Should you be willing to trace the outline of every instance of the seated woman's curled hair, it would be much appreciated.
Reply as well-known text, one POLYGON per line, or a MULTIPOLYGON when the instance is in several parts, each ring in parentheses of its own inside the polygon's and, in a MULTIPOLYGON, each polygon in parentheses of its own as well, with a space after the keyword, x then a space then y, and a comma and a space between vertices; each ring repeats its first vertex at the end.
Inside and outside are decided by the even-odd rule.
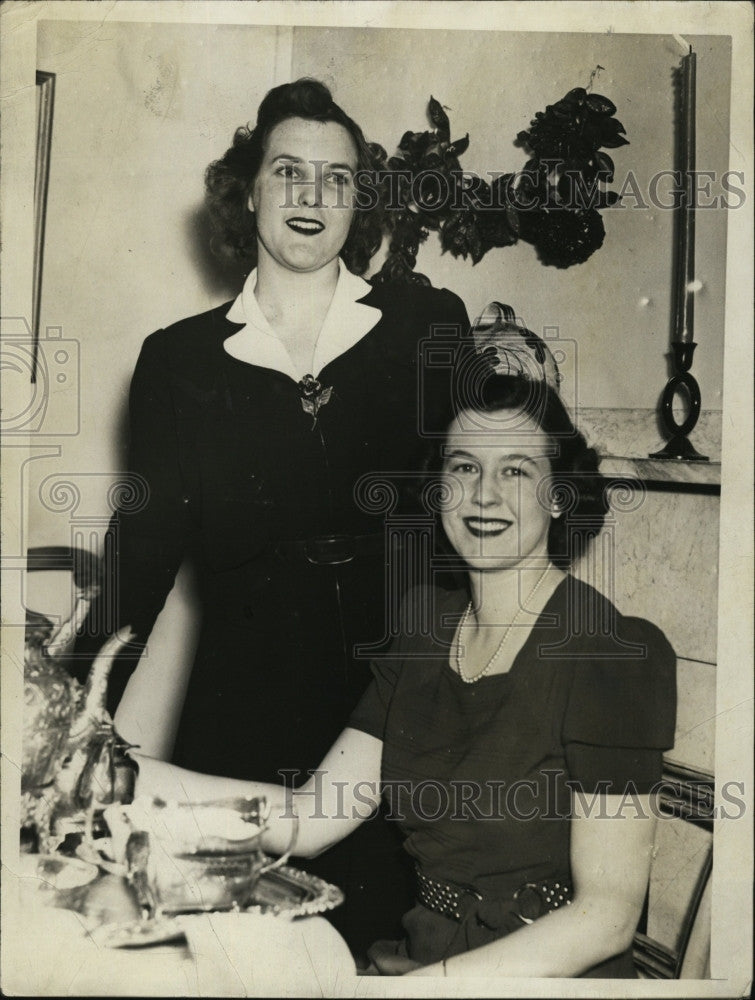
MULTIPOLYGON (((455 418, 463 420, 465 410, 478 417, 467 417, 467 423, 482 420, 497 412, 511 413, 508 431, 515 434, 527 427, 518 428, 520 420, 533 419, 547 437, 550 445, 549 458, 550 474, 539 483, 539 499, 547 506, 553 504, 560 514, 550 520, 547 543, 548 555, 555 566, 566 570, 579 558, 602 527, 608 508, 608 484, 599 471, 599 456, 576 428, 558 392, 545 381, 495 373, 483 355, 471 355, 462 386, 458 387, 452 411, 455 418)), ((426 477, 442 479, 446 441, 441 439, 430 444, 424 465, 426 477)), ((418 494, 428 498, 427 481, 423 480, 418 494)), ((443 545, 442 525, 439 525, 443 545)))

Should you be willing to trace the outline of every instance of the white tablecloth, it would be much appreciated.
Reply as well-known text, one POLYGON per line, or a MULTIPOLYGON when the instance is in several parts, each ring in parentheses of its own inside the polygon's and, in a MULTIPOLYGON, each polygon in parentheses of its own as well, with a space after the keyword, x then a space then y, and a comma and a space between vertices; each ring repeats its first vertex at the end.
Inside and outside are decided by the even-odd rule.
POLYGON ((92 923, 79 913, 50 906, 36 900, 22 880, 6 870, 3 888, 4 902, 2 950, 4 991, 8 994, 47 996, 293 996, 354 996, 358 981, 353 961, 344 940, 323 917, 296 918, 232 912, 181 916, 188 942, 135 949, 114 949, 100 946, 92 935, 92 923))

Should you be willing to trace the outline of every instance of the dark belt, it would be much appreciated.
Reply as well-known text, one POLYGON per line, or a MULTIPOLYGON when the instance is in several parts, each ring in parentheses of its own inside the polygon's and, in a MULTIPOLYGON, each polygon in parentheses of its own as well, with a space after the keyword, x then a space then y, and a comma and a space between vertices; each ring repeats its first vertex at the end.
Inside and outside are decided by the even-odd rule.
POLYGON ((361 556, 378 554, 384 552, 385 540, 384 532, 362 535, 329 535, 317 536, 302 540, 280 542, 273 545, 270 550, 274 556, 283 559, 305 560, 316 565, 337 565, 348 563, 361 556))
MULTIPOLYGON (((491 901, 473 887, 453 884, 430 878, 416 868, 418 902, 428 909, 443 915, 457 922, 464 920, 471 907, 491 901)), ((519 887, 508 900, 503 900, 524 923, 531 923, 544 914, 570 904, 573 896, 573 888, 568 877, 526 883, 519 887)))

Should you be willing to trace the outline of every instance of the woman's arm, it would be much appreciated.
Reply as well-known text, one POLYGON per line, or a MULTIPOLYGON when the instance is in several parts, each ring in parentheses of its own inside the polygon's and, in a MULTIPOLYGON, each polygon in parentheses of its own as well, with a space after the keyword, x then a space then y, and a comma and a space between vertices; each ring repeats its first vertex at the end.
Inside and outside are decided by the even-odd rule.
POLYGON ((600 798, 604 808, 597 808, 597 798, 591 810, 586 808, 584 796, 573 796, 573 817, 571 821, 571 862, 574 896, 570 906, 550 913, 504 938, 447 960, 444 967, 439 963, 416 970, 408 975, 463 977, 489 976, 520 977, 575 977, 630 946, 641 912, 648 882, 656 820, 650 806, 650 796, 637 796, 628 806, 623 795, 608 795, 600 798))
POLYGON ((342 733, 308 783, 292 791, 285 786, 227 778, 190 771, 169 763, 134 753, 139 765, 136 793, 179 802, 202 802, 238 796, 250 797, 264 796, 270 805, 269 825, 263 837, 263 849, 279 855, 288 849, 292 836, 295 811, 300 825, 293 854, 304 857, 314 857, 346 836, 363 821, 370 817, 379 803, 382 742, 374 737, 355 729, 347 728, 342 733))

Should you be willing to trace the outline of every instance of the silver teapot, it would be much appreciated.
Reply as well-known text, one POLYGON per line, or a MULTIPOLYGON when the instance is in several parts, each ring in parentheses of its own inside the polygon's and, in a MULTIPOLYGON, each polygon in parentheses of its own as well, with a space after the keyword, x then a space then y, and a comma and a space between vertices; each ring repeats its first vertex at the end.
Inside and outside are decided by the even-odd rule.
POLYGON ((107 685, 114 658, 130 637, 120 632, 108 639, 93 664, 84 686, 68 673, 62 662, 96 594, 96 588, 79 589, 71 619, 57 627, 43 616, 30 611, 27 616, 24 657, 24 702, 21 791, 21 826, 36 842, 36 848, 43 853, 54 852, 69 832, 91 833, 94 816, 107 805, 116 802, 130 802, 133 798, 137 766, 127 755, 128 744, 116 734, 112 719, 106 708, 107 685))

